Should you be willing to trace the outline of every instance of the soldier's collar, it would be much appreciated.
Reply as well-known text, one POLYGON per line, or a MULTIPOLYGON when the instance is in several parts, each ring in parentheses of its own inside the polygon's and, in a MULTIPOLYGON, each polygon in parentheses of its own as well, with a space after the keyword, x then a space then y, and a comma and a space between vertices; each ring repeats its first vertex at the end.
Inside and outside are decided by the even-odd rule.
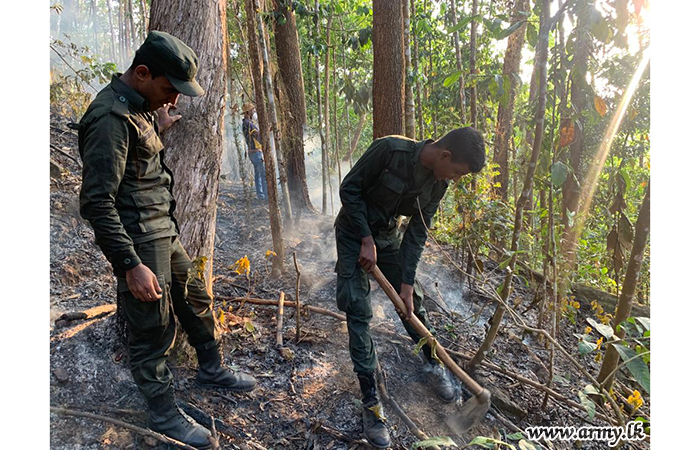
POLYGON ((419 161, 419 156, 420 152, 424 146, 428 143, 431 143, 435 141, 431 139, 425 139, 427 140, 420 141, 415 143, 415 151, 412 159, 412 163, 420 162, 419 161))
POLYGON ((114 73, 110 85, 115 92, 119 95, 118 99, 123 102, 128 102, 134 109, 142 111, 150 111, 149 106, 147 101, 134 89, 125 83, 120 79, 121 73, 114 73))

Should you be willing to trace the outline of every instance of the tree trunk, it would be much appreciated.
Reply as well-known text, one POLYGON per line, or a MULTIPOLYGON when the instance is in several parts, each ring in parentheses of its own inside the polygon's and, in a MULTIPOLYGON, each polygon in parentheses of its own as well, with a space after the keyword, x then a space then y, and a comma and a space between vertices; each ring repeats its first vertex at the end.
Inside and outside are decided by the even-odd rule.
MULTIPOLYGON (((414 79, 416 88, 415 93, 416 106, 415 115, 418 120, 418 140, 424 140, 424 123, 422 115, 421 86, 419 66, 418 41, 415 20, 412 20, 412 39, 413 49, 411 61, 414 79)), ((415 0, 410 0, 410 17, 415 19, 416 15, 415 6, 415 0)))
MULTIPOLYGON (((142 22, 141 31, 142 40, 143 42, 146 38, 149 28, 147 13, 146 3, 145 0, 141 0, 140 2, 141 8, 141 18, 142 22)), ((109 2, 109 0, 106 1, 109 2)))
POLYGON ((129 52, 131 52, 137 44, 135 25, 134 19, 133 4, 132 0, 128 0, 128 5, 127 3, 128 11, 128 22, 130 29, 131 43, 129 47, 129 52))
MULTIPOLYGON (((470 76, 476 76, 476 37, 477 39, 476 30, 477 22, 475 20, 471 22, 470 31, 470 76)), ((477 129, 477 95, 476 86, 473 82, 469 88, 470 92, 470 112, 471 126, 477 129)), ((478 13, 478 0, 473 0, 472 5, 471 16, 476 17, 478 13)))
MULTIPOLYGON (((535 119, 535 137, 530 161, 525 178, 522 192, 517 202, 514 222, 514 226, 511 244, 511 257, 509 263, 509 270, 499 292, 500 299, 506 304, 510 291, 510 286, 517 261, 519 239, 522 226, 522 219, 524 206, 532 186, 535 170, 539 156, 543 136, 544 118, 546 107, 546 87, 548 44, 549 30, 551 23, 549 19, 549 2, 545 1, 542 6, 538 44, 541 50, 535 63, 539 76, 539 83, 538 104, 535 119)), ((496 337, 505 311, 503 306, 499 304, 490 320, 491 324, 484 341, 467 365, 468 370, 473 370, 483 359, 487 351, 491 348, 496 337)))
MULTIPOLYGON (((258 31, 259 48, 262 57, 264 81, 268 102, 270 122, 276 151, 274 155, 277 161, 279 173, 280 194, 281 198, 283 214, 285 221, 291 221, 292 214, 287 183, 287 179, 284 154, 284 149, 280 147, 279 130, 274 93, 272 82, 270 66, 268 55, 265 29, 260 15, 256 13, 256 19, 258 31)), ((255 0, 256 10, 260 9, 259 8, 258 0, 255 0)), ((267 160, 272 162, 272 159, 267 160)))
POLYGON ((301 210, 314 211, 309 195, 306 176, 303 131, 306 120, 306 107, 304 89, 303 73, 301 63, 299 40, 297 32, 296 17, 293 10, 287 5, 285 0, 275 0, 275 11, 280 14, 286 19, 283 25, 274 20, 275 45, 277 60, 284 90, 281 112, 283 116, 282 125, 282 146, 285 151, 289 193, 291 202, 295 211, 301 210))
MULTIPOLYGON (((459 80, 459 97, 460 117, 463 125, 467 123, 466 103, 465 86, 464 75, 461 73, 459 80)), ((453 38, 455 49, 455 58, 458 72, 463 72, 460 38, 458 31, 453 31, 453 38)), ((456 7, 455 0, 450 0, 450 9, 452 21, 452 26, 455 26, 458 22, 458 18, 456 12, 456 7)))
POLYGON ((265 162, 266 180, 268 188, 268 204, 273 247, 276 256, 273 256, 273 270, 284 271, 284 251, 283 232, 281 222, 281 216, 279 208, 274 158, 269 143, 269 129, 262 77, 263 68, 259 49, 256 28, 257 0, 245 0, 247 24, 249 53, 254 86, 255 86, 256 110, 258 114, 259 130, 262 140, 262 149, 265 162))
MULTIPOLYGON (((566 278, 575 265, 576 255, 575 228, 569 224, 567 211, 575 215, 578 211, 580 188, 576 180, 583 180, 582 176, 581 159, 584 141, 584 128, 585 116, 583 114, 575 116, 574 125, 574 140, 569 147, 569 164, 574 173, 569 173, 562 188, 563 199, 562 206, 562 218, 564 225, 564 230, 562 242, 562 254, 564 258, 564 265, 561 275, 566 278)), ((586 108, 586 75, 588 68, 588 61, 591 51, 590 16, 593 7, 589 0, 584 0, 578 16, 579 20, 575 33, 577 38, 573 59, 573 67, 571 71, 571 102, 574 113, 578 112, 582 113, 586 108)), ((562 289, 562 293, 567 290, 562 289)))
POLYGON ((331 215, 334 215, 333 198, 330 170, 330 148, 332 148, 331 142, 330 113, 330 74, 331 70, 330 59, 330 29, 333 18, 332 11, 327 19, 326 32, 326 44, 325 65, 324 70, 325 74, 324 81, 324 129, 325 145, 323 149, 325 156, 323 159, 329 195, 331 211, 331 215))
POLYGON ((207 256, 207 287, 211 294, 212 280, 212 264, 214 247, 220 167, 223 144, 225 102, 220 101, 226 92, 226 49, 224 45, 227 35, 224 0, 214 2, 201 0, 153 0, 151 12, 151 26, 153 30, 165 31, 179 38, 193 49, 199 58, 198 81, 206 93, 198 98, 182 97, 177 110, 185 117, 165 135, 166 162, 173 172, 175 182, 174 193, 178 207, 176 214, 181 231, 180 240, 192 258, 207 256), (189 18, 186 23, 177 20, 182 16, 189 18))
POLYGON ((109 25, 110 45, 112 62, 117 63, 116 45, 114 29, 113 22, 113 15, 111 3, 109 0, 107 0, 108 14, 109 25))
MULTIPOLYGON (((509 169, 509 144, 511 140, 516 78, 519 74, 522 51, 525 35, 526 27, 522 26, 509 36, 503 67, 503 79, 508 81, 505 102, 499 102, 494 147, 494 160, 499 166, 499 173, 494 177, 495 187, 495 192, 506 205, 508 201, 509 169)), ((517 0, 511 14, 511 25, 526 16, 519 12, 529 13, 530 8, 529 0, 517 0)), ((515 185, 513 191, 515 197, 515 185)))
MULTIPOLYGON (((613 326, 613 330, 618 330, 614 334, 621 339, 625 339, 625 330, 617 327, 629 317, 634 300, 638 279, 642 264, 647 241, 650 233, 650 182, 647 187, 644 199, 640 208, 638 217, 635 227, 635 234, 633 246, 629 261, 621 294, 617 304, 613 326)), ((599 384, 608 379, 603 388, 610 389, 614 380, 614 376, 607 377, 616 369, 619 359, 618 351, 611 345, 607 345, 598 379, 599 384)))
POLYGON ((410 35, 411 37, 411 23, 410 6, 411 0, 402 0, 402 10, 404 33, 403 38, 404 42, 405 84, 405 136, 411 138, 415 138, 415 110, 413 90, 410 73, 412 69, 410 35))
POLYGON ((119 49, 121 65, 125 67, 127 66, 127 53, 126 48, 125 33, 124 6, 125 0, 119 0, 118 21, 118 29, 119 49))
POLYGON ((372 35, 373 57, 373 135, 374 139, 389 135, 400 134, 404 132, 403 113, 404 99, 403 34, 402 13, 402 6, 400 1, 392 0, 373 0, 373 20, 372 35))
POLYGON ((336 94, 338 89, 337 85, 335 47, 332 49, 333 53, 332 57, 333 67, 333 74, 332 78, 333 92, 333 123, 334 145, 334 155, 337 168, 338 186, 339 188, 342 181, 342 176, 339 153, 342 140, 338 131, 337 114, 337 99, 338 95, 336 94))

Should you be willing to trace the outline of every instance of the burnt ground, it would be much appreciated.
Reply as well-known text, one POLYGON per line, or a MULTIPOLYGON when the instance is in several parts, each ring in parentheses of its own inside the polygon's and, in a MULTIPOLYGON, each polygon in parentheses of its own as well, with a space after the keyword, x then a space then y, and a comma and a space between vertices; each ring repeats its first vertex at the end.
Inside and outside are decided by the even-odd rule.
MULTIPOLYGON (((193 350, 183 342, 168 363, 175 377, 176 395, 186 408, 194 407, 217 419, 221 449, 344 449, 365 448, 361 434, 359 388, 349 356, 345 323, 333 317, 313 313, 302 316, 300 343, 295 340, 294 308, 284 308, 284 351, 275 347, 277 307, 223 301, 221 297, 251 297, 277 300, 280 290, 293 300, 296 280, 291 252, 296 252, 301 271, 301 302, 335 311, 335 247, 332 216, 302 215, 298 225, 285 236, 286 274, 274 276, 265 252, 272 249, 266 205, 246 202, 241 183, 221 179, 215 249, 215 312, 221 318, 225 361, 257 376, 259 383, 255 390, 246 394, 217 393, 197 387, 193 381, 197 366, 193 350), (245 255, 251 260, 250 278, 234 273, 232 263, 245 255)), ((64 167, 61 175, 51 179, 50 400, 51 406, 90 412, 145 427, 145 403, 133 382, 128 367, 128 358, 114 315, 115 285, 109 265, 95 244, 91 227, 78 216, 79 164, 53 149, 51 157, 64 167), (88 319, 55 322, 64 313, 91 310, 88 319)), ((424 383, 421 358, 415 356, 390 301, 373 282, 373 335, 390 394, 407 414, 428 436, 448 436, 444 419, 463 405, 442 405, 424 383)), ((483 339, 494 305, 464 281, 433 244, 427 246, 418 274, 426 293, 426 307, 442 344, 459 351, 474 351, 483 339)), ((585 413, 551 398, 545 408, 541 408, 543 393, 498 372, 477 367, 476 378, 512 406, 493 407, 485 420, 462 436, 451 436, 460 448, 466 448, 473 437, 486 435, 519 446, 514 430, 537 425, 606 425, 598 419, 588 420, 585 413)), ((50 447, 58 450, 167 448, 121 426, 97 420, 51 413, 50 447)), ((524 334, 507 319, 488 359, 495 364, 536 381, 547 383, 549 352, 535 337, 524 334)), ((557 357, 553 389, 579 404, 578 392, 588 383, 569 362, 557 357)), ((65 127, 65 121, 52 117, 51 144, 77 158, 77 135, 65 127)), ((563 320, 560 341, 571 354, 576 354, 577 340, 573 333, 582 333, 589 308, 584 303, 573 324, 563 320)), ((386 403, 394 449, 409 449, 417 440, 386 403)), ((542 448, 608 448, 603 442, 541 442, 542 448)), ((516 279, 514 298, 519 298, 521 313, 534 295, 522 279, 516 279)), ((498 286, 504 275, 493 261, 485 264, 491 285, 498 286)), ((576 357, 594 375, 600 365, 590 357, 576 357)), ((536 323, 536 311, 523 314, 532 323, 536 323)), ((622 448, 649 448, 647 442, 622 448)), ((648 402, 641 410, 648 414, 648 402)))

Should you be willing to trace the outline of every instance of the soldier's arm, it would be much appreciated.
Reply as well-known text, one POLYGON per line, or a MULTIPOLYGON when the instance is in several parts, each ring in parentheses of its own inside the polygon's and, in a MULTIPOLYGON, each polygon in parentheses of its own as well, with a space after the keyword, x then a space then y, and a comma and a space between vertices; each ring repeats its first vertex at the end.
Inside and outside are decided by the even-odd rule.
POLYGON ((125 171, 129 144, 129 131, 126 120, 110 113, 96 119, 85 131, 83 139, 83 181, 80 193, 80 212, 82 217, 89 221, 95 231, 96 241, 107 258, 116 266, 125 271, 137 266, 142 262, 134 250, 133 242, 124 229, 115 205, 115 199, 125 171))
POLYGON ((401 261, 402 283, 410 285, 414 285, 416 269, 422 253, 428 234, 427 228, 430 228, 432 220, 446 191, 447 183, 439 183, 434 185, 431 198, 427 205, 421 205, 421 214, 417 214, 412 216, 405 233, 401 245, 399 255, 399 260, 401 261))
POLYGON ((339 195, 342 204, 362 238, 371 236, 371 232, 367 218, 367 207, 362 195, 362 191, 374 184, 381 174, 386 164, 388 151, 385 139, 379 139, 374 141, 364 154, 360 158, 344 178, 339 189, 339 195))

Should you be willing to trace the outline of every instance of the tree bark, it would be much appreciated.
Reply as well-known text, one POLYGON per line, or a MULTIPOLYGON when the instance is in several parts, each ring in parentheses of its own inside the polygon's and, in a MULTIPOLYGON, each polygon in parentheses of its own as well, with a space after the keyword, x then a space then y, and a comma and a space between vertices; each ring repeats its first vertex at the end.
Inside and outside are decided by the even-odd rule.
MULTIPOLYGON (((147 13, 147 10, 145 0, 141 0, 140 2, 141 8, 141 15, 142 25, 141 29, 142 31, 141 36, 143 42, 146 38, 149 28, 147 13)), ((109 2, 109 0, 106 1, 109 2)))
POLYGON ((402 134, 404 130, 404 85, 403 30, 401 8, 401 2, 394 0, 373 0, 373 25, 372 29, 373 63, 373 135, 374 139, 387 135, 402 134))
POLYGON ((283 25, 274 20, 275 46, 279 71, 283 84, 285 94, 281 103, 282 123, 282 145, 285 151, 289 193, 291 202, 295 211, 301 210, 314 211, 309 195, 306 174, 303 133, 306 120, 306 105, 304 91, 304 85, 295 13, 284 0, 275 0, 275 11, 280 14, 286 19, 283 25))
POLYGON ((128 23, 130 28, 130 32, 131 42, 129 46, 129 52, 131 52, 137 44, 136 33, 135 28, 133 4, 132 0, 128 0, 127 6, 128 10, 128 23))
POLYGON ((421 84, 419 65, 418 40, 415 21, 416 14, 415 5, 415 0, 410 0, 410 16, 415 19, 412 22, 412 39, 413 49, 411 61, 416 88, 415 91, 416 108, 415 113, 418 123, 418 140, 424 140, 424 123, 422 114, 421 84))
POLYGON ((226 50, 224 44, 227 35, 224 0, 214 2, 201 0, 153 0, 151 12, 151 26, 153 30, 165 31, 179 38, 193 49, 199 58, 198 81, 205 91, 203 96, 195 98, 182 97, 177 110, 186 118, 179 122, 165 135, 166 163, 173 171, 175 183, 174 192, 178 207, 176 214, 181 230, 180 240, 192 258, 207 256, 207 286, 210 293, 212 285, 212 265, 214 245, 221 158, 223 147, 225 96, 226 90, 226 50), (188 17, 186 22, 181 21, 180 17, 188 17))
MULTIPOLYGON (((460 117, 463 125, 467 123, 466 103, 465 86, 464 75, 461 73, 459 80, 459 97, 460 117)), ((458 31, 453 31, 453 38, 455 49, 455 58, 458 72, 463 72, 460 39, 458 31)), ((452 26, 455 26, 458 22, 455 0, 450 0, 450 7, 452 22, 452 26)))
MULTIPOLYGON (((650 233, 650 183, 649 183, 641 206, 635 228, 635 236, 622 290, 617 306, 612 330, 619 330, 614 333, 619 339, 624 339, 626 334, 624 329, 617 326, 629 318, 634 300, 638 279, 642 264, 647 241, 650 233)), ((607 345, 598 380, 601 384, 607 379, 606 383, 602 387, 609 390, 614 380, 614 376, 607 377, 617 368, 619 357, 618 351, 611 345, 607 345)))
POLYGON ((282 233, 281 216, 279 208, 274 158, 269 143, 269 125, 267 117, 267 109, 265 101, 262 76, 263 68, 258 43, 256 28, 257 0, 245 0, 249 53, 253 82, 255 87, 256 109, 258 114, 259 130, 262 137, 262 149, 265 162, 266 180, 268 188, 268 202, 270 222, 273 245, 273 250, 276 254, 273 258, 273 270, 284 271, 284 245, 282 233))
POLYGON ((415 138, 415 108, 413 90, 410 73, 412 69, 411 52, 411 23, 410 6, 411 0, 402 0, 403 31, 405 74, 404 73, 405 83, 405 136, 411 138, 415 138))
POLYGON ((363 110, 360 115, 355 133, 353 137, 352 142, 348 151, 343 161, 347 161, 351 159, 351 155, 353 154, 357 147, 367 115, 363 110))
MULTIPOLYGON (((259 47, 262 59, 265 90, 268 102, 270 122, 276 151, 273 155, 277 162, 279 173, 280 194, 284 219, 289 223, 292 217, 292 213, 287 184, 287 179, 284 154, 284 149, 281 148, 279 136, 279 130, 273 86, 267 48, 268 48, 265 29, 260 15, 256 13, 256 19, 258 31, 259 47)), ((260 9, 259 8, 258 0, 255 0, 256 10, 260 9)), ((272 159, 267 160, 272 162, 272 159)))
MULTIPOLYGON (((496 194, 507 204, 508 198, 509 174, 509 144, 511 140, 516 78, 519 74, 522 51, 525 35, 526 27, 522 26, 509 36, 503 67, 503 79, 509 81, 505 102, 499 102, 494 147, 494 160, 499 166, 499 172, 494 178, 495 185, 494 189, 496 194)), ((520 14, 521 11, 528 13, 530 9, 529 0, 516 0, 511 16, 511 24, 528 16, 520 14)), ((515 185, 512 190, 515 192, 515 185)))

